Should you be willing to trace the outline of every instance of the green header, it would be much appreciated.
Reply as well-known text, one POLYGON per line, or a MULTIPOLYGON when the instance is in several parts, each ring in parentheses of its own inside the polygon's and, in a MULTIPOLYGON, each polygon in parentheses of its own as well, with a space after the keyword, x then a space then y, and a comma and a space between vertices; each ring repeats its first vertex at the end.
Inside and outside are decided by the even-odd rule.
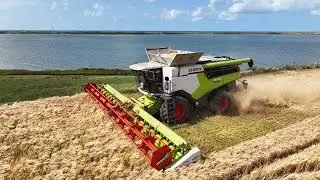
POLYGON ((145 121, 157 131, 161 133, 164 137, 168 139, 174 144, 177 146, 181 146, 182 145, 187 144, 185 140, 168 127, 155 118, 137 104, 132 101, 109 85, 107 83, 106 85, 102 84, 103 88, 109 92, 110 94, 114 96, 123 103, 129 103, 134 105, 133 110, 134 111, 145 121))

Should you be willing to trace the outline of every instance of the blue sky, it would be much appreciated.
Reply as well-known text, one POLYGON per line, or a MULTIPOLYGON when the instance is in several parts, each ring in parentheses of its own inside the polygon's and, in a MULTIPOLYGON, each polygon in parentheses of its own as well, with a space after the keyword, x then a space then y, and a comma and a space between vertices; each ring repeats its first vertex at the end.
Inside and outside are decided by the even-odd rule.
POLYGON ((320 31, 320 0, 196 0, 93 0, 0 0, 0 29, 35 30, 126 30, 194 31, 320 31))

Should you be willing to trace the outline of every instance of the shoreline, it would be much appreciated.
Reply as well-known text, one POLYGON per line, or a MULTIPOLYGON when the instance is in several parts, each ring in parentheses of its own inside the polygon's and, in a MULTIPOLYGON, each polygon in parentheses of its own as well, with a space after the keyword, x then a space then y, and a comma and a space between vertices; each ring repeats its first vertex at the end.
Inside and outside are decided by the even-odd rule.
POLYGON ((287 32, 265 31, 98 31, 94 30, 88 31, 83 31, 63 30, 59 30, 55 31, 49 30, 0 30, 0 34, 79 34, 106 35, 171 35, 180 34, 189 35, 187 34, 194 35, 246 35, 250 34, 265 35, 320 35, 320 32, 287 32))
MULTIPOLYGON (((80 68, 82 69, 68 70, 42 70, 38 71, 34 70, 14 69, 0 69, 0 76, 3 75, 59 75, 93 75, 115 75, 132 76, 133 74, 131 70, 121 69, 113 69, 93 68, 80 68)), ((306 64, 288 65, 273 67, 254 67, 250 69, 246 70, 243 70, 242 73, 244 75, 256 74, 271 73, 279 71, 292 70, 314 69, 316 69, 320 68, 320 63, 315 63, 317 64, 306 64)))

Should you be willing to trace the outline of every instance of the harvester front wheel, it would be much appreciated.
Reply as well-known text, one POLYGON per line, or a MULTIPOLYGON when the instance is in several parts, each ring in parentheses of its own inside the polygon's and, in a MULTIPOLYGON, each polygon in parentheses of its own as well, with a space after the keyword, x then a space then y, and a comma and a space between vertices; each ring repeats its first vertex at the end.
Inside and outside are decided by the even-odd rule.
POLYGON ((232 102, 230 97, 229 96, 226 91, 221 90, 221 91, 216 92, 213 96, 209 104, 209 106, 211 110, 214 114, 225 114, 229 112, 230 112, 232 106, 232 102))
POLYGON ((171 113, 173 116, 172 120, 169 120, 172 124, 172 121, 179 124, 185 122, 191 118, 192 112, 192 108, 189 102, 184 98, 180 96, 175 96, 173 97, 174 103, 175 108, 171 108, 176 112, 168 112, 171 110, 166 108, 165 102, 161 105, 160 110, 160 116, 163 122, 168 122, 168 117, 171 113))
POLYGON ((174 97, 175 105, 175 118, 178 123, 181 123, 186 121, 190 119, 192 114, 192 108, 190 104, 185 98, 179 96, 175 96, 177 97, 174 97))

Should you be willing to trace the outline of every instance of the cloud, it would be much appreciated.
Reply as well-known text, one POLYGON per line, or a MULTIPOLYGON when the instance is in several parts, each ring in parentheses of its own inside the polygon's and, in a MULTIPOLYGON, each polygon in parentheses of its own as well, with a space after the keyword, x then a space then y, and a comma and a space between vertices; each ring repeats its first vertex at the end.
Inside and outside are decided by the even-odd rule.
POLYGON ((202 16, 204 7, 198 7, 193 11, 192 11, 191 15, 192 13, 192 21, 198 21, 204 18, 202 16))
POLYGON ((50 10, 54 10, 57 9, 58 5, 56 1, 53 1, 51 5, 50 6, 50 10))
POLYGON ((156 2, 156 0, 144 0, 145 2, 150 4, 156 2))
POLYGON ((195 21, 193 22, 198 21, 199 21, 203 19, 203 17, 192 17, 192 21, 195 21))
POLYGON ((193 11, 192 12, 192 21, 199 21, 207 17, 214 16, 216 16, 217 15, 216 10, 216 5, 219 1, 220 2, 224 0, 209 0, 207 6, 203 7, 198 7, 193 11))
POLYGON ((193 11, 192 12, 192 16, 194 17, 201 16, 202 13, 204 8, 203 7, 199 7, 197 8, 193 11))
MULTIPOLYGON (((192 21, 198 21, 203 19, 204 18, 212 16, 216 16, 217 15, 216 8, 216 4, 219 2, 223 2, 223 0, 209 0, 207 6, 203 7, 198 7, 193 11, 192 12, 192 21)), ((229 1, 231 0, 227 0, 229 1)), ((226 0, 225 2, 227 2, 226 0)))
POLYGON ((62 0, 63 9, 66 11, 67 9, 68 11, 69 1, 68 0, 62 0))
POLYGON ((12 8, 24 6, 37 5, 41 3, 39 1, 31 0, 0 0, 0 9, 6 10, 10 8, 12 8))
MULTIPOLYGON (((183 14, 188 14, 192 21, 199 21, 205 18, 215 17, 220 20, 227 20, 229 21, 237 19, 241 14, 258 13, 269 13, 290 10, 306 10, 310 12, 310 14, 320 16, 320 0, 208 0, 207 6, 203 6, 197 7, 192 10, 166 9, 163 10, 161 14, 161 18, 168 20, 174 20, 179 16, 183 14)), ((144 0, 147 1, 154 1, 152 0, 144 0)))
POLYGON ((221 20, 226 20, 230 21, 231 20, 235 20, 237 18, 237 14, 227 11, 222 11, 222 12, 218 14, 218 19, 221 20))
POLYGON ((208 7, 211 11, 215 12, 215 8, 216 10, 215 5, 218 0, 209 0, 208 7))
POLYGON ((104 6, 103 6, 98 3, 94 3, 96 4, 93 4, 92 8, 88 9, 85 9, 83 13, 84 16, 102 16, 104 14, 104 10, 105 10, 104 6))
POLYGON ((233 2, 231 6, 226 10, 222 11, 219 15, 220 19, 228 20, 232 20, 236 18, 238 14, 253 13, 262 13, 275 12, 287 10, 298 9, 306 10, 310 11, 311 14, 316 15, 320 15, 320 1, 318 0, 233 0, 233 2))
POLYGON ((236 0, 234 4, 229 8, 229 11, 235 13, 256 13, 263 12, 276 11, 285 10, 290 8, 294 6, 295 0, 271 0, 273 1, 267 0, 268 1, 262 0, 236 0))
POLYGON ((144 13, 143 15, 146 17, 156 19, 158 17, 156 15, 149 13, 144 13))
POLYGON ((166 20, 173 20, 175 19, 180 15, 184 14, 188 14, 190 12, 186 11, 177 9, 164 9, 160 16, 162 18, 166 20))
POLYGON ((68 0, 63 0, 58 2, 54 0, 54 2, 53 0, 50 6, 50 10, 55 10, 59 8, 57 7, 62 7, 64 11, 67 11, 69 6, 69 4, 68 0))
POLYGON ((190 15, 187 17, 191 17, 191 20, 195 22, 195 21, 199 21, 207 17, 211 16, 216 15, 215 10, 215 6, 217 2, 221 1, 223 0, 209 0, 207 6, 202 6, 196 7, 192 10, 188 10, 172 9, 164 9, 161 14, 160 17, 166 20, 174 20, 179 16, 184 14, 186 15, 190 15))
POLYGON ((311 14, 315 15, 320 16, 320 9, 318 10, 313 10, 312 9, 311 14))

